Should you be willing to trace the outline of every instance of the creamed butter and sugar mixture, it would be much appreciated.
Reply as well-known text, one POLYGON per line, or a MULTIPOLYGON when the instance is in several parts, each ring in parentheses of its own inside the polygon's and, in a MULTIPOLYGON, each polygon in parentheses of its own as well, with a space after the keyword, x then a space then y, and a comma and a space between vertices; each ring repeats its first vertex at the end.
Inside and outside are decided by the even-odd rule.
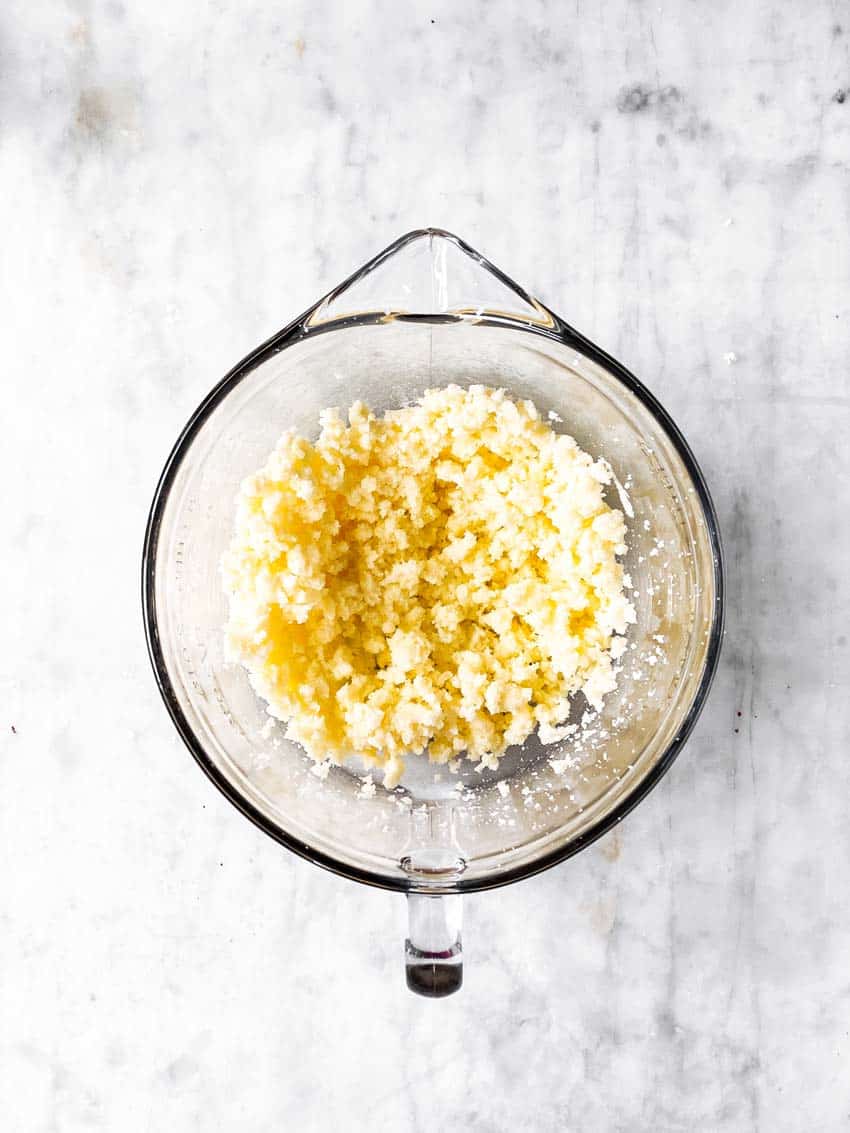
POLYGON ((571 697, 581 689, 596 708, 615 684, 611 646, 634 619, 618 557, 625 552, 625 518, 602 498, 612 472, 605 461, 594 461, 570 436, 554 434, 530 401, 516 402, 499 389, 451 386, 427 391, 417 404, 376 417, 360 402, 350 408, 347 421, 335 410, 324 411, 316 443, 286 432, 264 467, 241 485, 234 536, 222 566, 230 607, 227 635, 229 656, 243 664, 272 715, 287 722, 287 734, 317 760, 339 762, 355 754, 382 768, 388 788, 399 780, 405 755, 425 750, 439 764, 463 755, 488 767, 540 726, 542 739, 569 715, 571 697))

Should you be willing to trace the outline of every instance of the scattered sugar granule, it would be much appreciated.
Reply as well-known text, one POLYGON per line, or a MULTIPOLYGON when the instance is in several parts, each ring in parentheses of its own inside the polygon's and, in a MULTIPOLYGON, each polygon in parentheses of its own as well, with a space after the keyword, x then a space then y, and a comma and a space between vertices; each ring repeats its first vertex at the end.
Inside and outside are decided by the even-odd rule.
POLYGON ((625 652, 627 647, 627 641, 625 637, 614 637, 612 641, 610 652, 613 660, 619 660, 625 652))
POLYGON ((545 745, 556 743, 575 733, 578 729, 578 725, 569 725, 553 726, 545 724, 541 724, 538 730, 539 740, 545 745))
POLYGON ((484 770, 495 770, 498 768, 499 758, 495 753, 485 753, 478 764, 476 766, 475 770, 480 773, 484 770))
POLYGON ((561 759, 550 759, 549 762, 550 766, 556 774, 563 774, 568 769, 574 766, 573 760, 568 757, 561 759))
POLYGON ((371 775, 366 775, 361 780, 361 786, 358 793, 358 797, 362 799, 370 799, 374 797, 376 793, 376 786, 372 779, 371 775))

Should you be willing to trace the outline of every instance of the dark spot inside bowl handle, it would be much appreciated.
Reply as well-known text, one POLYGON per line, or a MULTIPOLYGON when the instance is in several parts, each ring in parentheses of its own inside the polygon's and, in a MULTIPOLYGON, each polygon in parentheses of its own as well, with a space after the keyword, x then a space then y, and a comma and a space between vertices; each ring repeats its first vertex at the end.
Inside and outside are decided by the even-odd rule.
POLYGON ((463 981, 463 965, 461 941, 461 897, 455 894, 439 895, 410 892, 408 896, 408 935, 405 945, 406 978, 408 988, 417 994, 433 998, 448 996, 459 990, 463 981))

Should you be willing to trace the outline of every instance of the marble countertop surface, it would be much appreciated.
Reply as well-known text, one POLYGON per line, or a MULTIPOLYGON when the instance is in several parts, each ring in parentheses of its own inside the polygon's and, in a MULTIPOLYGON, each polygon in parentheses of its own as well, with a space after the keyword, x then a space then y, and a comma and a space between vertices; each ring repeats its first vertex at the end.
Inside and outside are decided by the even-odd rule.
POLYGON ((848 618, 850 611, 850 11, 835 2, 739 3, 370 2, 133 4, 125 0, 7 0, 0 12, 0 183, 5 204, 0 263, 0 319, 5 397, 0 714, 0 1124, 8 1132, 137 1131, 661 1131, 839 1130, 850 1124, 850 738, 848 618), (716 685, 693 738, 669 775, 617 831, 547 875, 466 901, 466 986, 450 1001, 424 1002, 405 992, 400 959, 404 901, 325 874, 288 854, 241 818, 196 769, 162 708, 146 656, 138 601, 143 525, 158 473, 178 430, 214 381, 240 357, 398 234, 426 224, 453 229, 640 375, 682 425, 713 489, 728 554, 728 631, 716 685))

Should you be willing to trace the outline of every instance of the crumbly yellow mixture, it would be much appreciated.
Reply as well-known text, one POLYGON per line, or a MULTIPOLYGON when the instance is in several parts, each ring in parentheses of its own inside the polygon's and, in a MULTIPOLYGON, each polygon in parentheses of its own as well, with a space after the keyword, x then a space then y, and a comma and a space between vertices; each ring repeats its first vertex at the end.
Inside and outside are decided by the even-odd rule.
POLYGON ((612 474, 605 461, 595 461, 568 436, 553 434, 530 401, 515 403, 499 389, 450 387, 427 391, 417 404, 376 417, 360 402, 350 408, 347 424, 335 409, 321 414, 321 435, 315 443, 286 432, 262 470, 244 481, 239 498, 235 534, 222 566, 230 607, 227 637, 230 657, 244 663, 258 693, 314 759, 340 762, 355 753, 384 770, 387 787, 399 781, 404 755, 425 750, 439 764, 462 754, 493 767, 509 745, 522 743, 539 725, 544 735, 569 715, 570 697, 581 689, 595 707, 614 686, 611 644, 635 617, 623 590, 624 517, 602 499, 612 474))

